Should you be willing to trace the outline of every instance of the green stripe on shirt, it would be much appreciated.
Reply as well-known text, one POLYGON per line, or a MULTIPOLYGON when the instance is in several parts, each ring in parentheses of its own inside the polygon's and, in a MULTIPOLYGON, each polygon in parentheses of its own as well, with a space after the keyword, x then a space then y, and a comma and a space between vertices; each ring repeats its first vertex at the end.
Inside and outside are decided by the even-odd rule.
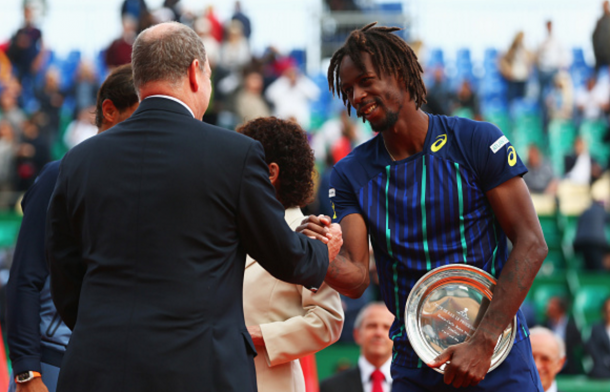
POLYGON ((463 261, 467 264, 467 246, 465 238, 464 213, 463 188, 462 182, 462 178, 461 174, 459 170, 459 163, 454 163, 456 170, 457 188, 459 204, 459 210, 460 232, 461 240, 463 252, 463 261))
POLYGON ((425 200, 426 192, 426 171, 427 173, 425 158, 425 154, 422 158, 423 165, 421 193, 421 198, 422 220, 423 247, 425 252, 427 271, 431 270, 431 265, 427 235, 427 229, 426 206, 426 198, 425 200))

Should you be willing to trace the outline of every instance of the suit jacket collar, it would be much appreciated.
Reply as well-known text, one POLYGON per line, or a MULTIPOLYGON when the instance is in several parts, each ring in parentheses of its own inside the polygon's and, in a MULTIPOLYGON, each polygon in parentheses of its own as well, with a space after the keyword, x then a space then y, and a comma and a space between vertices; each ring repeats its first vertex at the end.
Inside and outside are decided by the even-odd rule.
POLYGON ((134 116, 147 111, 152 110, 157 110, 168 111, 176 114, 183 115, 193 118, 192 114, 188 110, 188 109, 181 104, 175 101, 168 99, 160 97, 153 97, 149 98, 146 98, 140 102, 139 108, 135 111, 134 116))
MULTIPOLYGON (((285 210, 285 219, 289 226, 293 229, 297 227, 304 217, 304 216, 299 207, 291 208, 285 210)), ((254 264, 256 261, 248 255, 246 261, 245 268, 247 268, 254 264)))

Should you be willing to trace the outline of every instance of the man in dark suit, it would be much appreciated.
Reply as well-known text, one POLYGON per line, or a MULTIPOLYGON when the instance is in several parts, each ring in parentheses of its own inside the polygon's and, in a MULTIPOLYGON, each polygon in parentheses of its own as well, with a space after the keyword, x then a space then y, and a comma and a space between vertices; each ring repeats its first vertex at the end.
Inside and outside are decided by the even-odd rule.
POLYGON ((340 230, 331 227, 323 242, 293 232, 285 222, 283 210, 270 183, 262 146, 251 138, 200 122, 207 108, 211 92, 210 69, 200 38, 188 27, 174 22, 156 25, 142 32, 134 43, 132 58, 135 85, 142 103, 131 118, 108 131, 76 146, 64 157, 47 217, 47 248, 53 298, 60 315, 73 332, 59 375, 58 391, 120 392, 169 391, 255 391, 254 346, 243 319, 242 290, 246 253, 250 255, 277 278, 315 290, 324 280, 329 263, 341 247, 340 230))
MULTIPOLYGON (((14 377, 9 383, 9 392, 55 392, 61 363, 71 332, 62 322, 53 304, 50 292, 49 273, 45 258, 45 226, 47 209, 58 177, 60 161, 53 161, 44 167, 34 183, 23 197, 22 203, 23 217, 11 267, 10 278, 7 285, 7 340, 14 377)), ((114 69, 102 85, 97 95, 96 114, 96 125, 100 134, 129 117, 140 104, 133 83, 133 73, 130 63, 114 69)))
POLYGON ((602 310, 603 314, 603 320, 593 325, 590 338, 586 345, 586 349, 593 361, 593 367, 589 373, 589 377, 599 379, 610 379, 610 297, 604 301, 602 310))
POLYGON ((566 348, 565 350, 566 362, 560 374, 567 375, 582 374, 581 365, 577 353, 581 348, 583 344, 581 335, 573 317, 568 314, 568 303, 566 299, 558 296, 550 298, 547 305, 546 313, 547 319, 544 324, 545 327, 551 330, 561 338, 563 339, 566 348))
POLYGON ((389 331, 395 317, 390 313, 385 304, 380 302, 370 304, 362 309, 356 319, 353 332, 355 342, 361 347, 361 354, 358 361, 358 366, 349 369, 339 373, 330 378, 323 381, 320 385, 320 392, 390 392, 392 383, 390 368, 393 343, 389 336, 389 331))

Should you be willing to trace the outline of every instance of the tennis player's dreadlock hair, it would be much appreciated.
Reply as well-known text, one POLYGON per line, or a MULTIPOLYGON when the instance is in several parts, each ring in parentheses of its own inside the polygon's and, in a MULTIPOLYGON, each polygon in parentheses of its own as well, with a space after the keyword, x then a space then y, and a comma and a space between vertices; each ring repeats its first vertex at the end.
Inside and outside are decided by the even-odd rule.
POLYGON ((350 57, 357 67, 364 71, 365 67, 361 55, 362 51, 370 54, 374 68, 377 75, 391 75, 404 82, 406 88, 415 102, 418 109, 426 102, 426 89, 421 76, 423 70, 413 50, 400 38, 392 33, 401 29, 397 27, 374 27, 378 22, 373 22, 360 29, 353 30, 343 46, 335 52, 331 59, 327 77, 330 91, 340 97, 350 113, 350 106, 347 97, 341 89, 340 84, 339 68, 344 56, 350 57))

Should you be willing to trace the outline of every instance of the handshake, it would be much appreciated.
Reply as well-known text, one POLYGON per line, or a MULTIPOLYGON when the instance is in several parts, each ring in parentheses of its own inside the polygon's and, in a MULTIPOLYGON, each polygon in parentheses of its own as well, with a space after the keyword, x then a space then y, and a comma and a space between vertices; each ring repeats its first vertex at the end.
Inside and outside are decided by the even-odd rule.
POLYGON ((310 215, 303 220, 300 226, 297 227, 296 231, 309 237, 323 242, 328 245, 329 258, 329 262, 332 262, 336 257, 341 249, 343 242, 341 226, 336 223, 332 223, 331 218, 325 215, 320 215, 316 217, 315 215, 310 215))

